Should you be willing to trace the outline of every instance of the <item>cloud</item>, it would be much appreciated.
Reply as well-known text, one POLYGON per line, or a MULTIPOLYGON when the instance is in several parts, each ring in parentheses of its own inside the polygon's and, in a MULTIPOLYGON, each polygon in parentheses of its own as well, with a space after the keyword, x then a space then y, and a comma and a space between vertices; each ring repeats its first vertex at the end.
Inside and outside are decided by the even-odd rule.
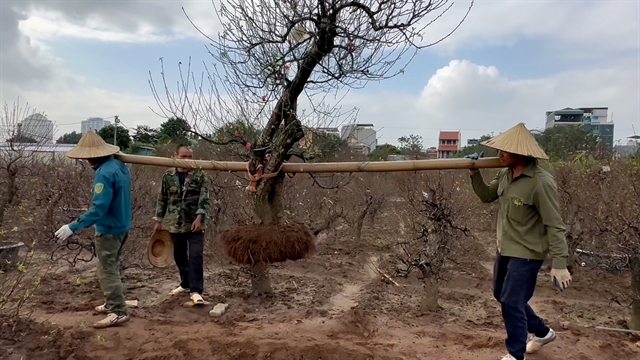
POLYGON ((113 122, 113 116, 118 115, 123 125, 130 129, 142 124, 146 124, 155 127, 159 126, 164 120, 152 112, 148 106, 155 108, 156 103, 152 96, 139 96, 123 92, 111 92, 86 85, 74 88, 64 87, 41 90, 23 90, 15 86, 3 84, 3 95, 6 95, 7 102, 20 98, 21 105, 27 102, 31 110, 45 113, 50 120, 54 121, 56 127, 54 138, 58 138, 62 134, 74 131, 80 131, 80 122, 90 117, 98 117, 107 118, 113 122))
POLYGON ((20 21, 26 19, 26 15, 15 9, 7 2, 0 2, 0 44, 2 44, 2 49, 0 52, 0 81, 15 83, 19 82, 24 85, 30 81, 48 79, 51 75, 51 61, 48 61, 39 48, 33 45, 30 38, 24 35, 19 31, 18 26, 20 21))
MULTIPOLYGON (((462 48, 476 48, 488 46, 511 46, 523 38, 534 39, 541 39, 549 48, 557 51, 556 55, 579 58, 586 56, 597 58, 610 56, 612 52, 634 50, 640 47, 639 36, 640 12, 636 1, 615 0, 601 1, 529 1, 495 0, 490 1, 476 0, 468 18, 454 34, 444 42, 433 48, 436 52, 447 54, 462 48)), ((425 43, 429 43, 449 33, 463 17, 469 6, 470 0, 454 2, 453 8, 426 30, 425 43)))
POLYGON ((632 124, 638 131, 640 82, 640 74, 637 67, 625 62, 621 63, 616 67, 601 68, 579 71, 570 71, 539 79, 511 80, 501 75, 499 69, 492 66, 481 66, 465 60, 453 60, 446 66, 437 70, 419 94, 385 93, 370 96, 351 94, 344 104, 360 107, 359 122, 373 122, 380 131, 381 141, 394 143, 398 137, 412 133, 422 135, 427 146, 434 145, 440 130, 461 130, 463 138, 477 137, 493 132, 498 133, 524 121, 529 128, 544 128, 545 112, 570 107, 609 106, 609 117, 613 111, 617 139, 632 135, 632 124))
POLYGON ((162 42, 189 37, 201 37, 182 11, 182 7, 195 25, 208 34, 212 34, 220 27, 216 19, 214 8, 210 1, 190 1, 186 2, 137 0, 119 1, 92 1, 88 2, 68 1, 22 0, 19 4, 30 16, 21 23, 21 29, 29 36, 41 42, 63 37, 132 43, 139 42, 162 42))

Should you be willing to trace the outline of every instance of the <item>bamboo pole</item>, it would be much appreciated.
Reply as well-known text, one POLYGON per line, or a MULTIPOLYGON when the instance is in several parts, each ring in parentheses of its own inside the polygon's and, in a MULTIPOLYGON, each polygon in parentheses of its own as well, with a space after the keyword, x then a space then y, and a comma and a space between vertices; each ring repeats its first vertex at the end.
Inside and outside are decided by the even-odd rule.
MULTIPOLYGON (((399 161, 353 162, 311 163, 284 163, 281 171, 287 173, 333 173, 356 172, 389 172, 435 170, 484 168, 499 168, 504 167, 496 157, 474 160, 461 158, 455 159, 442 159, 399 161)), ((125 163, 166 167, 174 167, 191 168, 214 171, 246 172, 246 162, 236 162, 205 160, 193 160, 175 159, 152 156, 145 156, 122 154, 116 154, 115 158, 125 163)))

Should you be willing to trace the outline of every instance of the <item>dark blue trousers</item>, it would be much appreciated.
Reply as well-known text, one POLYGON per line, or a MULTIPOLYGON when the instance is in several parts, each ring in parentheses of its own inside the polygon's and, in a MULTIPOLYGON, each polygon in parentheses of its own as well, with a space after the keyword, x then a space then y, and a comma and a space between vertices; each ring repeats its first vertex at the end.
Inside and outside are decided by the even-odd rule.
POLYGON ((494 267, 494 296, 501 304, 503 318, 507 336, 505 342, 508 352, 518 360, 524 359, 528 334, 532 333, 539 338, 548 335, 549 329, 541 318, 537 316, 532 308, 527 303, 532 298, 536 285, 537 275, 542 265, 543 260, 533 260, 497 255, 494 267))

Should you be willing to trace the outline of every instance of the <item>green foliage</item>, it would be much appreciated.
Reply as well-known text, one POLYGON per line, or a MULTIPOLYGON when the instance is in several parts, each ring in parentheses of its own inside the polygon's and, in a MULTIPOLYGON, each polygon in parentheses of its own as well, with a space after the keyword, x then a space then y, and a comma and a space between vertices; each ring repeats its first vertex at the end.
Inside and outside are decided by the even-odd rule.
POLYGON ((63 134, 59 139, 58 137, 57 143, 62 144, 77 144, 81 138, 83 133, 79 133, 75 131, 72 132, 63 134))
POLYGON ((117 146, 123 151, 129 148, 131 144, 131 138, 128 129, 123 127, 119 126, 117 128, 113 125, 108 125, 99 130, 98 134, 109 144, 113 144, 114 138, 114 133, 116 134, 116 138, 117 146), (117 131, 117 133, 114 132, 117 131))
POLYGON ((233 122, 224 124, 222 127, 218 128, 211 138, 215 143, 224 144, 233 139, 243 142, 248 142, 252 144, 256 143, 260 135, 261 131, 252 124, 242 120, 238 120, 233 122))
POLYGON ((479 154, 484 151, 484 157, 496 157, 498 154, 498 150, 481 145, 481 143, 492 138, 492 135, 484 135, 479 138, 478 144, 474 145, 465 146, 455 153, 453 157, 460 158, 475 153, 479 154))
POLYGON ((547 129, 543 132, 534 134, 534 136, 546 153, 552 159, 566 160, 574 158, 577 154, 592 154, 597 151, 599 144, 599 138, 593 131, 587 130, 582 125, 570 125, 566 126, 559 126, 547 129))
POLYGON ((168 142, 183 143, 189 143, 191 127, 187 121, 181 118, 172 117, 168 119, 168 120, 161 124, 160 128, 157 134, 159 141, 164 143, 168 142))
POLYGON ((133 142, 137 143, 148 144, 157 144, 159 139, 158 138, 159 129, 151 127, 147 125, 138 125, 136 128, 135 133, 132 137, 133 142))
POLYGON ((333 134, 319 133, 321 134, 315 134, 313 142, 313 146, 317 152, 314 156, 314 161, 319 162, 328 162, 335 161, 338 157, 340 152, 348 147, 346 140, 343 140, 340 136, 333 134))
POLYGON ((398 139, 400 146, 399 148, 402 153, 414 159, 419 159, 424 152, 423 137, 419 135, 412 134, 407 136, 403 136, 398 139))
POLYGON ((376 147, 376 149, 369 154, 368 157, 370 160, 377 161, 386 161, 390 155, 399 155, 403 152, 397 147, 391 144, 386 143, 376 147))
POLYGON ((7 142, 14 143, 38 143, 38 141, 30 137, 22 135, 17 135, 7 139, 7 142))

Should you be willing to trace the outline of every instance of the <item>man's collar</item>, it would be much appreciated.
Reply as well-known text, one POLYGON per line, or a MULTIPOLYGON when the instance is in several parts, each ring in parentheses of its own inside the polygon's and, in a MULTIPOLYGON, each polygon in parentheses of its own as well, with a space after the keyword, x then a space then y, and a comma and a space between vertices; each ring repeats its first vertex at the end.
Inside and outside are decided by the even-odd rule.
POLYGON ((93 169, 96 170, 102 165, 109 160, 113 158, 113 155, 98 159, 97 160, 92 166, 93 169))
POLYGON ((533 177, 535 173, 536 164, 535 163, 531 163, 523 170, 522 174, 527 176, 529 177, 533 177))
MULTIPOLYGON (((531 163, 525 168, 523 170, 521 174, 531 178, 534 176, 536 168, 536 164, 535 163, 531 163)), ((512 177, 513 175, 513 168, 509 168, 508 170, 509 172, 509 176, 512 177)))

